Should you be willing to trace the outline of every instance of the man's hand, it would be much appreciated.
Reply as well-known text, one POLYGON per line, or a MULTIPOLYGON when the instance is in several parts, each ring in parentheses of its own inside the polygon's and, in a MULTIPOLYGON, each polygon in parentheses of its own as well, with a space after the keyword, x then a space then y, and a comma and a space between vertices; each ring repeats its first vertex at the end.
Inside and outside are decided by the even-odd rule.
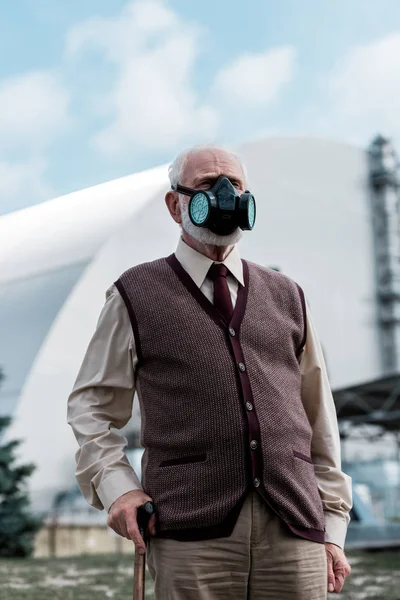
POLYGON ((325 547, 327 556, 328 576, 328 592, 340 593, 343 587, 345 578, 350 574, 351 568, 343 551, 343 550, 334 544, 330 543, 325 543, 325 547))
MULTIPOLYGON (((135 545, 135 550, 142 554, 146 553, 146 547, 138 528, 137 519, 137 509, 142 506, 148 501, 153 501, 150 497, 141 490, 133 490, 119 497, 111 506, 108 514, 107 525, 118 534, 133 541, 135 545)), ((150 518, 148 528, 151 535, 155 535, 156 531, 155 528, 156 518, 154 513, 150 518)))

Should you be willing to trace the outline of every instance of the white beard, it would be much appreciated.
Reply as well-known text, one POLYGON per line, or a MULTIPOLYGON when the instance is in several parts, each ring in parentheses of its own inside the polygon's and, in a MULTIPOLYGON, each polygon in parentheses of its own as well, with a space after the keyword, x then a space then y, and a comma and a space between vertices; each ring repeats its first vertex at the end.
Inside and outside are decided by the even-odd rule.
POLYGON ((196 240, 203 244, 213 246, 228 246, 236 244, 242 237, 243 232, 239 227, 232 233, 228 235, 219 235, 212 232, 208 229, 203 227, 198 227, 192 223, 189 216, 188 205, 182 194, 179 194, 179 199, 182 218, 181 228, 196 240))

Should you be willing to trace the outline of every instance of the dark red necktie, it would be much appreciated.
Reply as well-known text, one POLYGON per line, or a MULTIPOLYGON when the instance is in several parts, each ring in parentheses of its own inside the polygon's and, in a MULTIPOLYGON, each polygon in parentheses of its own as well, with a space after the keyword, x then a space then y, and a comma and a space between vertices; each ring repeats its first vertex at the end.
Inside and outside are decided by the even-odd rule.
POLYGON ((222 264, 213 263, 208 272, 208 276, 214 281, 214 305, 224 317, 227 322, 230 321, 233 313, 233 309, 231 297, 226 277, 229 272, 226 266, 222 264))

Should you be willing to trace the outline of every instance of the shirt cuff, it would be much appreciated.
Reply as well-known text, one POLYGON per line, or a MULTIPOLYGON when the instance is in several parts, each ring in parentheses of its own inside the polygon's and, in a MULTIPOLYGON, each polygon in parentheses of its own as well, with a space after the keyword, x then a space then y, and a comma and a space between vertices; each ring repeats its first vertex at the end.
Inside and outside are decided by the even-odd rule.
POLYGON ((332 543, 338 546, 343 550, 344 548, 348 525, 348 521, 345 515, 340 515, 332 512, 324 511, 325 521, 325 542, 332 543))
POLYGON ((99 498, 107 513, 115 500, 129 491, 133 491, 138 489, 143 490, 142 486, 138 478, 133 469, 131 470, 121 470, 108 475, 99 485, 96 491, 99 498))

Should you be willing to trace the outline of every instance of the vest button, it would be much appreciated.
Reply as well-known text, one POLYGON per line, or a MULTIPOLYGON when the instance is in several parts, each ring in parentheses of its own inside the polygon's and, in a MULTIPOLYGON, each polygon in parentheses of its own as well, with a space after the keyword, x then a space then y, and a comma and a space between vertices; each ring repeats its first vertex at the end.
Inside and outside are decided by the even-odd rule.
POLYGON ((246 368, 244 364, 241 362, 239 363, 238 364, 239 370, 243 372, 244 372, 246 368))
POLYGON ((251 449, 253 450, 257 449, 258 445, 257 441, 256 440, 252 440, 250 444, 251 449))
POLYGON ((260 480, 259 478, 255 478, 253 481, 253 483, 256 488, 260 486, 260 480))
POLYGON ((246 404, 246 408, 248 411, 252 411, 253 410, 253 406, 251 402, 247 401, 246 404))
POLYGON ((233 338, 236 334, 235 329, 231 327, 229 327, 229 333, 233 338))

